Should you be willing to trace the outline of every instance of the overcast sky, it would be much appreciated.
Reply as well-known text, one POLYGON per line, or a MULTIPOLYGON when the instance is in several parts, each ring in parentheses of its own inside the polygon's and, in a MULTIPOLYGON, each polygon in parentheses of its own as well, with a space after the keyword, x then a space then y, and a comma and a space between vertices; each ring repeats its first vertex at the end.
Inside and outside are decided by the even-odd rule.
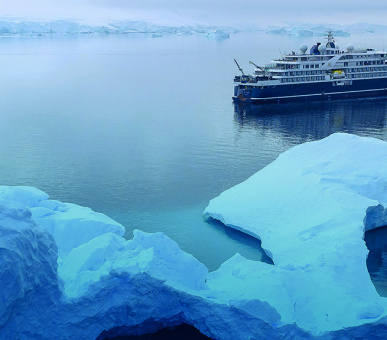
POLYGON ((142 19, 155 21, 159 23, 166 23, 189 24, 196 23, 233 25, 243 23, 253 24, 261 26, 293 24, 297 22, 314 23, 347 24, 369 22, 367 23, 386 24, 387 6, 387 0, 370 0, 366 1, 352 0, 327 0, 323 1, 317 0, 280 0, 274 1, 240 0, 102 0, 0 0, 0 16, 26 17, 51 20, 61 18, 83 19, 89 21, 124 19, 142 19))

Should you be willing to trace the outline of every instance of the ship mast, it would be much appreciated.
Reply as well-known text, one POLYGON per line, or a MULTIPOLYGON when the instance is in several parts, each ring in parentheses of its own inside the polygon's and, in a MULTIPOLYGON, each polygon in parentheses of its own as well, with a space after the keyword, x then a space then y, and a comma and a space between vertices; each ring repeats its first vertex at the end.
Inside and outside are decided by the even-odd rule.
POLYGON ((335 40, 333 36, 332 30, 329 30, 327 34, 327 37, 324 39, 327 39, 327 42, 330 46, 330 43, 334 43, 335 41, 335 40))

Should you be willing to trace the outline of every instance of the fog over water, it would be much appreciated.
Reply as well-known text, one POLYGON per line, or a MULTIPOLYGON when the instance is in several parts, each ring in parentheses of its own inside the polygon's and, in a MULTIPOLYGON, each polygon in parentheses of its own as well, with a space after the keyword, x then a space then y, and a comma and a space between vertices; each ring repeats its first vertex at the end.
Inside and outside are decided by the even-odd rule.
POLYGON ((256 25, 266 27, 272 25, 279 25, 299 23, 308 23, 349 24, 367 22, 377 24, 384 24, 385 1, 379 0, 373 0, 365 2, 356 2, 345 0, 339 2, 332 0, 311 2, 304 0, 295 2, 279 0, 274 3, 267 1, 225 0, 197 0, 193 1, 185 0, 167 0, 163 1, 149 0, 142 1, 138 0, 82 0, 78 1, 72 0, 16 0, 10 1, 0 0, 1 16, 25 17, 43 19, 70 18, 91 21, 120 19, 141 20, 148 20, 158 23, 191 24, 198 23, 202 24, 233 25, 256 25))

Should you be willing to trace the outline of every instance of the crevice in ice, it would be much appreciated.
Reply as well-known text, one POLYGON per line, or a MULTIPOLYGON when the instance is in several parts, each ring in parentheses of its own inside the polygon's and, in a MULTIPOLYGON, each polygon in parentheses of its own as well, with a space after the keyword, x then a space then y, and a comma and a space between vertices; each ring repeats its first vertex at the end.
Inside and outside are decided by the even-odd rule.
POLYGON ((367 259, 367 269, 371 279, 376 289, 380 296, 387 297, 387 209, 385 209, 383 205, 379 204, 379 205, 367 208, 366 215, 364 219, 365 234, 364 239, 369 252, 367 259))
MULTIPOLYGON (((162 340, 160 339, 178 340, 182 339, 189 340, 207 340, 211 338, 203 334, 197 329, 193 326, 185 323, 179 325, 162 328, 155 332, 151 333, 142 334, 138 334, 139 329, 130 329, 127 327, 117 327, 111 330, 102 332, 98 337, 97 340, 162 340), (131 335, 124 335, 129 334, 131 335)), ((153 320, 148 320, 144 322, 147 323, 147 327, 152 327, 152 322, 154 327, 159 328, 159 324, 153 320)))
POLYGON ((369 273, 371 279, 376 289, 380 296, 387 297, 387 226, 383 226, 366 232, 365 235, 365 239, 366 245, 369 251, 367 259, 367 269, 369 273))
POLYGON ((366 215, 363 221, 364 222, 365 230, 366 232, 370 230, 378 228, 387 225, 387 208, 383 208, 385 207, 381 204, 379 204, 376 206, 372 206, 367 208, 366 213, 366 215))
MULTIPOLYGON (((222 228, 227 235, 238 242, 241 242, 241 239, 248 241, 246 242, 242 241, 242 242, 252 244, 250 243, 254 242, 256 249, 261 255, 260 263, 262 262, 273 265, 272 256, 270 252, 261 246, 262 243, 259 236, 253 233, 248 230, 235 225, 231 225, 223 223, 221 219, 215 218, 209 215, 204 216, 206 220, 213 228, 222 228)), ((253 260, 248 257, 241 253, 241 255, 251 260, 253 260)))

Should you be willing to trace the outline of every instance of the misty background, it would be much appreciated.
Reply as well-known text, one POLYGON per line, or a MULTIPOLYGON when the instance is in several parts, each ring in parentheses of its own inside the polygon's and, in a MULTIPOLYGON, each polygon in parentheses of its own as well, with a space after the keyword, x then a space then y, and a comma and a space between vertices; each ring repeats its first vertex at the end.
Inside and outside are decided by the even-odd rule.
POLYGON ((386 2, 381 0, 375 0, 364 2, 356 2, 348 0, 336 1, 332 0, 322 1, 288 1, 280 0, 274 1, 218 0, 207 1, 203 0, 167 0, 163 1, 153 0, 77 0, 15 0, 11 1, 0 0, 0 17, 5 18, 14 18, 36 20, 50 20, 65 19, 80 20, 89 23, 113 20, 144 20, 160 24, 189 25, 231 25, 241 27, 252 25, 262 27, 289 25, 296 25, 301 23, 320 24, 337 24, 345 25, 360 23, 384 24, 387 6, 386 2))

